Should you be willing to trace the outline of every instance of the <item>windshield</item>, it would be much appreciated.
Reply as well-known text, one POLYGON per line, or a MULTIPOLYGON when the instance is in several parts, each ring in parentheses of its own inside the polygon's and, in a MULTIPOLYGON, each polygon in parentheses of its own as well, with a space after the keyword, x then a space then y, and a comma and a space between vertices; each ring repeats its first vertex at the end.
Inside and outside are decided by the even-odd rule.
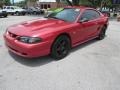
POLYGON ((52 14, 48 15, 48 18, 53 18, 62 20, 70 22, 74 22, 80 13, 80 9, 69 8, 65 8, 67 9, 64 9, 58 12, 53 12, 52 14))

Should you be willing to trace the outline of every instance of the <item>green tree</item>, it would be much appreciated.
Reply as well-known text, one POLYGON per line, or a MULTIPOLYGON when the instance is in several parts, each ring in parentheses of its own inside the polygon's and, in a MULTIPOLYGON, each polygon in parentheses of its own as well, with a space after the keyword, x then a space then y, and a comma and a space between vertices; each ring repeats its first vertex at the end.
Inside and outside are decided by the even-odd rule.
POLYGON ((90 2, 87 0, 75 0, 69 1, 71 0, 64 0, 66 1, 68 5, 72 6, 75 5, 75 6, 82 5, 90 5, 90 2))
POLYGON ((11 5, 11 4, 10 0, 2 0, 3 4, 6 5, 11 5))
POLYGON ((79 5, 79 1, 81 0, 72 0, 72 3, 70 0, 66 0, 67 4, 71 6, 75 5, 78 6, 79 5))
POLYGON ((21 7, 25 7, 26 6, 26 2, 25 1, 21 1, 17 3, 14 4, 17 6, 21 7))
POLYGON ((71 6, 73 5, 71 1, 67 0, 66 0, 67 4, 71 6))
POLYGON ((0 1, 0 9, 2 7, 3 3, 4 2, 0 1))
POLYGON ((10 0, 0 0, 0 7, 2 7, 4 5, 11 5, 11 4, 10 0))
POLYGON ((27 7, 28 7, 30 3, 34 5, 35 5, 38 0, 25 0, 25 3, 27 7))
MULTIPOLYGON (((96 7, 107 6, 111 6, 112 4, 112 0, 72 0, 72 2, 69 0, 63 0, 67 2, 67 4, 71 6, 76 5, 83 5, 87 6, 96 7)), ((56 0, 56 1, 57 1, 58 0, 56 0)))
POLYGON ((93 7, 101 7, 106 6, 104 7, 112 5, 112 0, 88 0, 91 4, 93 7))
POLYGON ((39 0, 37 0, 27 0, 25 1, 35 2, 39 0))
POLYGON ((72 0, 73 5, 77 5, 78 7, 80 0, 72 0))

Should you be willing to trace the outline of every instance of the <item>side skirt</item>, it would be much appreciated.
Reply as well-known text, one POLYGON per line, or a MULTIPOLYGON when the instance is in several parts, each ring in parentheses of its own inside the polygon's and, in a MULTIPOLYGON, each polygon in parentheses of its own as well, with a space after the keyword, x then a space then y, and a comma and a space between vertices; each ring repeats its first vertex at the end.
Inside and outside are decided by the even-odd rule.
POLYGON ((93 37, 83 41, 81 41, 72 45, 72 47, 75 47, 82 44, 94 39, 98 37, 99 36, 94 36, 96 37, 93 37))

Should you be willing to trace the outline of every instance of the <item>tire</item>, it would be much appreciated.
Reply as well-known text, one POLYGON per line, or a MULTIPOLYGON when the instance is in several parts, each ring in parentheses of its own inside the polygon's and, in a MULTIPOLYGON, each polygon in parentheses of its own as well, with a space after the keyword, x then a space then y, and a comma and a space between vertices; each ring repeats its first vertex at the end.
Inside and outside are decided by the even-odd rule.
POLYGON ((37 14, 35 10, 33 13, 33 15, 36 15, 37 14))
POLYGON ((62 59, 67 56, 71 47, 71 45, 69 37, 66 36, 66 35, 62 35, 58 37, 53 44, 51 50, 51 57, 55 59, 55 60, 59 60, 62 59))
POLYGON ((24 16, 27 14, 25 12, 21 14, 24 16))
POLYGON ((18 11, 14 13, 18 16, 20 16, 20 12, 19 13, 18 11))
POLYGON ((6 14, 4 15, 5 19, 8 15, 6 14))
POLYGON ((97 39, 99 40, 103 40, 105 38, 106 34, 106 29, 108 29, 104 26, 101 30, 99 35, 97 39))
POLYGON ((15 15, 15 13, 12 12, 10 13, 7 14, 14 15, 15 15))

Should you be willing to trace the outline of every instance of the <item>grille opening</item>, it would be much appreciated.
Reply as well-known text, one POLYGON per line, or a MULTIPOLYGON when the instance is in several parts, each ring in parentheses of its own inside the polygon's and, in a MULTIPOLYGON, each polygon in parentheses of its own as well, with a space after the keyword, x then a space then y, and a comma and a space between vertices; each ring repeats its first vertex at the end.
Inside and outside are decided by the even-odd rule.
POLYGON ((17 52, 19 51, 10 47, 9 48, 11 49, 17 52))
POLYGON ((10 49, 23 55, 26 55, 27 57, 27 53, 20 53, 19 51, 8 46, 10 49))

